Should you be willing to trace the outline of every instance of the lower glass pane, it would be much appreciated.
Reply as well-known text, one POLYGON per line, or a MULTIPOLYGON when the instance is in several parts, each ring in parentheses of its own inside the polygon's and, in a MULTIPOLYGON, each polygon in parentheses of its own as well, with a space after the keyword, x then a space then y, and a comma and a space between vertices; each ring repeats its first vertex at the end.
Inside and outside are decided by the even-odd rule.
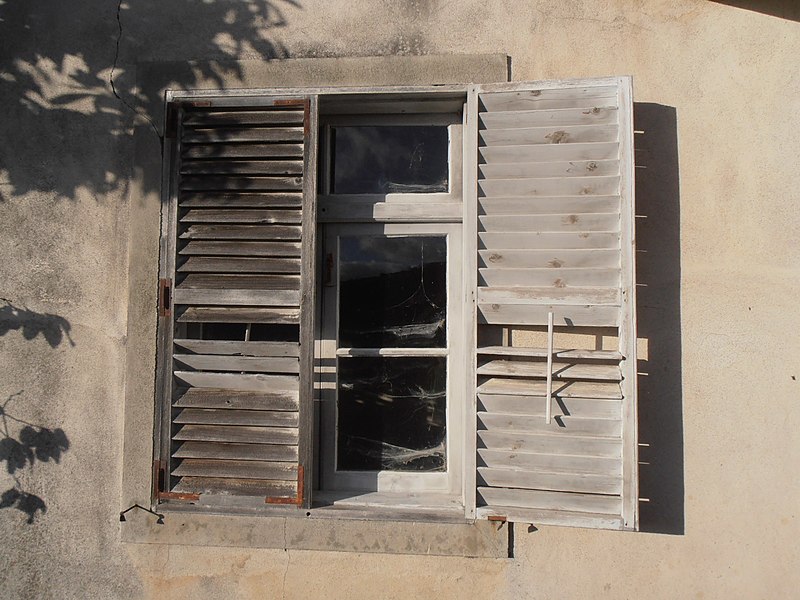
POLYGON ((446 470, 446 357, 354 357, 338 359, 337 469, 351 471, 385 471, 442 472, 446 470))

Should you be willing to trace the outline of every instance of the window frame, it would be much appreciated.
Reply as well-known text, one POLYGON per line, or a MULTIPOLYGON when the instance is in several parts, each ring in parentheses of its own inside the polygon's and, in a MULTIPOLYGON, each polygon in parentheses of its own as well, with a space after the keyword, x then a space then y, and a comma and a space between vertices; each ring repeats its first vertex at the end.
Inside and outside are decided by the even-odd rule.
MULTIPOLYGON (((333 390, 324 380, 320 382, 320 413, 319 422, 322 430, 317 439, 320 444, 318 463, 320 467, 319 494, 324 497, 333 495, 346 502, 346 497, 339 492, 360 490, 359 501, 381 505, 402 500, 402 496, 410 493, 429 496, 429 505, 452 504, 455 499, 463 503, 463 487, 465 442, 466 434, 465 423, 466 397, 460 368, 465 363, 467 350, 460 325, 465 315, 462 301, 463 275, 461 270, 463 246, 461 225, 456 223, 342 223, 323 225, 325 233, 319 238, 326 257, 340 235, 362 235, 370 237, 445 236, 447 245, 447 345, 438 352, 415 348, 393 349, 380 355, 393 356, 413 356, 434 355, 447 357, 447 468, 445 473, 407 473, 377 472, 377 476, 346 471, 342 472, 336 468, 335 428, 337 424, 337 386, 333 382, 333 390)), ((324 285, 329 273, 319 279, 322 287, 320 306, 323 312, 319 321, 320 329, 317 360, 320 365, 354 355, 345 349, 337 350, 338 300, 338 287, 324 285), (333 297, 324 290, 334 290, 333 297)), ((332 280, 338 283, 337 252, 332 250, 333 263, 332 280)), ((324 375, 331 374, 326 368, 324 375)))
MULTIPOLYGON (((465 166, 463 175, 464 185, 464 198, 474 203, 476 196, 477 179, 476 175, 477 161, 473 160, 477 147, 477 94, 498 91, 530 90, 532 83, 469 86, 415 87, 405 88, 364 89, 299 88, 275 90, 233 90, 221 93, 217 91, 195 94, 187 94, 183 97, 206 98, 217 98, 239 93, 245 97, 238 99, 241 106, 253 106, 261 103, 262 94, 278 92, 282 95, 300 94, 325 96, 329 94, 337 94, 350 97, 354 94, 367 94, 402 93, 419 94, 448 92, 466 94, 468 108, 464 113, 465 126, 464 130, 465 166)), ((631 407, 626 402, 624 421, 626 428, 633 429, 634 433, 625 437, 626 449, 632 444, 634 451, 626 454, 624 463, 626 484, 625 505, 628 514, 619 526, 614 522, 599 527, 616 528, 635 528, 635 494, 626 493, 632 488, 635 492, 635 378, 626 382, 627 389, 633 389, 631 407), (633 480, 630 474, 633 468, 633 480)), ((631 133, 629 124, 626 120, 621 125, 622 140, 625 144, 620 163, 629 187, 621 193, 623 202, 628 201, 632 212, 632 191, 633 177, 632 144, 626 139, 631 133)), ((582 85, 598 86, 601 80, 577 81, 569 82, 536 82, 537 89, 558 88, 573 88, 582 85)), ((628 293, 626 309, 628 315, 633 315, 633 269, 624 268, 623 273, 631 290, 623 290, 623 294, 628 293)), ((630 100, 629 90, 630 80, 626 78, 607 78, 604 85, 620 85, 620 98, 630 100)), ((456 215, 454 211, 439 211, 437 206, 432 212, 434 220, 456 222, 461 220, 461 206, 456 215)), ((465 245, 469 244, 467 232, 475 231, 476 211, 465 210, 465 245)), ((467 467, 465 479, 465 498, 473 497, 475 470, 467 467)), ((465 252, 465 277, 474 278, 476 257, 465 252)), ((623 213, 623 233, 632 242, 632 214, 623 213)), ((629 344, 630 332, 635 342, 635 319, 628 319, 625 341, 629 344)), ((474 387, 475 359, 468 367, 465 377, 474 387)), ((474 319, 465 319, 465 329, 468 337, 475 334, 474 319)), ((467 289, 463 300, 474 307, 475 303, 474 291, 467 289)), ((631 267, 632 250, 627 250, 623 257, 625 267, 631 267)), ((475 516, 474 504, 466 509, 467 520, 475 516)), ((635 369, 635 344, 627 355, 633 359, 635 369)), ((382 216, 372 213, 366 220, 377 220, 382 216)), ((475 394, 469 394, 474 414, 475 394)), ((523 510, 514 519, 524 520, 523 510)), ((332 219, 320 218, 317 222, 325 222, 332 219)), ((474 467, 475 457, 474 452, 471 457, 474 467)), ((592 519, 585 519, 582 523, 589 523, 592 519)), ((487 511, 483 511, 481 516, 486 516, 487 511)), ((356 220, 364 219, 360 214, 356 220)), ((236 104, 226 103, 230 107, 236 104)))

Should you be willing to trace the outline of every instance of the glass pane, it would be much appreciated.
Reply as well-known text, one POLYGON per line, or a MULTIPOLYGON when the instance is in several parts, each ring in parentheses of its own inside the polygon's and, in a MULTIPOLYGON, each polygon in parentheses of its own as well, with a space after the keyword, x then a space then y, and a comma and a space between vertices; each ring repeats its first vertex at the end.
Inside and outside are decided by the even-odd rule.
POLYGON ((340 281, 339 316, 339 347, 446 347, 446 238, 442 236, 381 237, 375 236, 342 236, 339 243, 339 277, 340 281))
POLYGON ((337 463, 338 470, 373 471, 446 471, 446 439, 446 357, 371 357, 339 359, 337 463))
POLYGON ((378 126, 332 126, 332 192, 340 194, 380 194, 404 192, 446 192, 448 188, 448 132, 446 126, 391 126, 382 125, 378 126))

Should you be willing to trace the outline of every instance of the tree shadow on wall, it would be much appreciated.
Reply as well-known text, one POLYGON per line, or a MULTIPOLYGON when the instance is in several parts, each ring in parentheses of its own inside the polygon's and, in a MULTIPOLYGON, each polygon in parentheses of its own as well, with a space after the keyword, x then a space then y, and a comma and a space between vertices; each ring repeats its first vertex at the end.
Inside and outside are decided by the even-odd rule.
POLYGON ((70 445, 67 435, 61 428, 52 429, 31 423, 14 415, 10 406, 23 392, 18 392, 8 397, 0 406, 0 462, 5 461, 8 474, 13 478, 15 484, 0 495, 0 508, 14 508, 27 514, 27 524, 32 524, 37 514, 46 512, 47 508, 45 501, 39 496, 24 490, 19 477, 21 471, 27 468, 33 470, 37 462, 60 462, 62 454, 68 450, 70 445), (18 429, 17 434, 12 434, 12 429, 18 429))
POLYGON ((7 300, 0 298, 0 301, 4 301, 5 305, 0 308, 0 336, 6 335, 10 331, 19 329, 26 340, 33 340, 39 335, 43 336, 52 348, 59 346, 66 337, 71 346, 76 346, 70 335, 71 325, 66 319, 58 315, 47 313, 41 313, 25 308, 17 307, 7 300))
POLYGON ((235 60, 245 55, 252 59, 284 58, 288 51, 269 37, 276 28, 286 27, 286 7, 301 8, 297 0, 254 0, 250 2, 187 0, 130 2, 95 0, 77 2, 9 0, 0 3, 0 100, 4 108, 4 143, 0 145, 0 202, 32 191, 76 200, 81 193, 101 200, 104 195, 125 189, 130 171, 130 153, 123 150, 131 141, 130 130, 134 112, 150 122, 156 136, 162 138, 161 123, 152 116, 160 113, 163 98, 155 91, 146 92, 136 89, 132 64, 170 57, 178 62, 171 74, 170 88, 192 88, 202 81, 222 87, 224 81, 243 74, 235 60), (198 57, 207 62, 189 62, 198 57))
MULTIPOLYGON (((13 478, 14 485, 0 494, 0 508, 14 508, 27 514, 27 523, 33 523, 38 513, 45 513, 47 508, 44 498, 24 489, 21 476, 31 476, 37 463, 60 462, 62 454, 70 448, 70 441, 62 428, 54 429, 30 422, 19 415, 23 413, 22 408, 14 406, 24 392, 20 391, 7 397, 0 405, 0 463, 5 462, 6 472, 13 478)), ((71 326, 68 320, 56 314, 38 312, 16 306, 7 299, 0 298, 5 303, 0 309, 0 338, 12 331, 20 331, 24 339, 30 341, 41 335, 53 349, 59 346, 66 340, 73 348, 75 344, 70 335, 71 326)))
POLYGON ((652 103, 634 103, 636 182, 637 290, 637 315, 638 337, 647 341, 647 360, 639 360, 638 395, 640 513, 640 528, 645 531, 680 535, 684 533, 684 468, 681 316, 680 206, 677 118, 676 108, 652 103))

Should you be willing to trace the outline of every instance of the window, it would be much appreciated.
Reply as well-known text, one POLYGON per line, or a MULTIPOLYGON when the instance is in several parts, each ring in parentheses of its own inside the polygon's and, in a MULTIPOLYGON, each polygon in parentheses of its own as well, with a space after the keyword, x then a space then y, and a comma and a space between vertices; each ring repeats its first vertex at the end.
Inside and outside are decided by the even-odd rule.
POLYGON ((175 132, 166 151, 171 202, 163 220, 158 377, 159 415, 156 502, 207 509, 279 510, 276 506, 410 506, 473 518, 498 517, 529 522, 632 529, 636 527, 635 332, 633 308, 632 147, 630 80, 623 78, 572 82, 378 90, 328 89, 238 94, 176 93, 167 97, 175 132))

